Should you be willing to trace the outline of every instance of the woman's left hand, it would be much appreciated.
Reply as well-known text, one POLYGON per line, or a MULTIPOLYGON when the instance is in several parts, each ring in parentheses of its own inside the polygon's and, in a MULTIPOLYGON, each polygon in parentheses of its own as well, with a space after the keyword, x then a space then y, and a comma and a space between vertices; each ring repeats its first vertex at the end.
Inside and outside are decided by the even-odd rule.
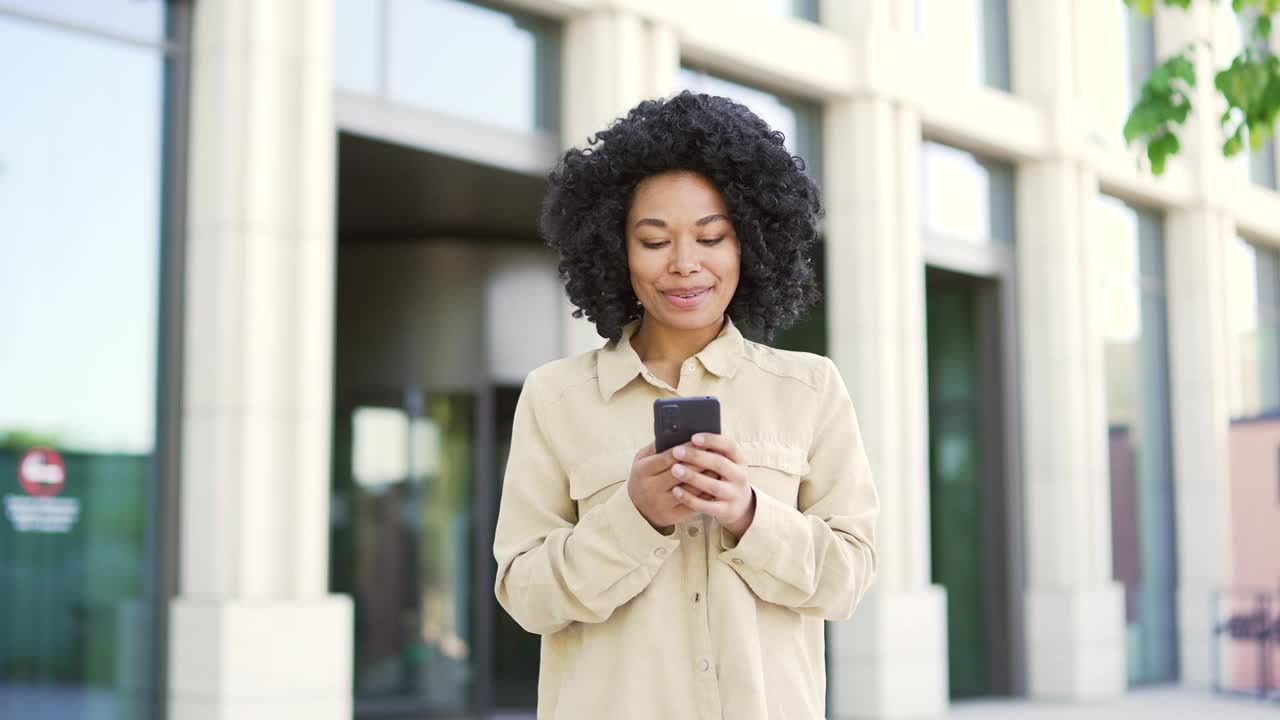
POLYGON ((672 451, 678 462, 671 469, 672 474, 682 483, 693 487, 707 494, 709 498, 699 498, 677 486, 672 491, 678 501, 692 510, 715 518, 725 530, 740 538, 752 524, 755 508, 755 494, 747 479, 746 467, 737 444, 730 438, 719 434, 701 433, 694 435, 692 443, 679 446, 672 451))

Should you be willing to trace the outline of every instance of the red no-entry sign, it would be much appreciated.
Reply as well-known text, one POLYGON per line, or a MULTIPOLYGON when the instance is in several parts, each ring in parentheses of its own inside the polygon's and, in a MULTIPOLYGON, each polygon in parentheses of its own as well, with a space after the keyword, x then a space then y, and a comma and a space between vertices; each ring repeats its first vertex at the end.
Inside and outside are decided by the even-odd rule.
POLYGON ((19 481, 26 492, 33 497, 50 497, 58 495, 64 489, 66 480, 66 466, 64 460, 55 450, 45 447, 35 447, 27 451, 22 457, 19 463, 18 473, 19 481))

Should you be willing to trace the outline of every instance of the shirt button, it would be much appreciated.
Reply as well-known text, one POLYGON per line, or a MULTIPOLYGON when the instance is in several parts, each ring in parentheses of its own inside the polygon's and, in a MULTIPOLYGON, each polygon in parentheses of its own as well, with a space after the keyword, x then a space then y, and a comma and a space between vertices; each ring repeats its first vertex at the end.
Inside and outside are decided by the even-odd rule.
POLYGON ((690 537, 696 537, 699 535, 700 531, 698 527, 688 527, 688 533, 690 537))
POLYGON ((688 370, 692 371, 696 369, 697 366, 695 361, 690 361, 687 366, 688 370))
POLYGON ((743 561, 739 558, 735 558, 731 561, 736 565, 742 565, 743 561))
POLYGON ((710 669, 710 664, 708 660, 702 659, 698 665, 700 671, 705 672, 710 669))
POLYGON ((660 557, 665 557, 667 554, 667 548, 656 548, 654 551, 655 556, 660 557))

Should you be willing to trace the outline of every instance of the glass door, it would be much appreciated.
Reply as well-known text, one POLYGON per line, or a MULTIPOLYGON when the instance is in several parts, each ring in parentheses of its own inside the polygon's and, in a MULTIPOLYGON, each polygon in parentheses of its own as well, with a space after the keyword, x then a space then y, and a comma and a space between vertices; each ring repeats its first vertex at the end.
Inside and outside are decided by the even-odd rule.
POLYGON ((353 597, 355 609, 355 696, 357 712, 363 715, 464 714, 472 708, 476 673, 473 593, 488 591, 474 584, 475 546, 471 512, 475 482, 475 398, 469 393, 432 393, 410 386, 401 390, 356 392, 341 407, 335 433, 332 526, 332 588, 353 597))
POLYGON ((1012 609, 1017 607, 1018 585, 1011 573, 1012 558, 1018 556, 1009 524, 1016 511, 1005 479, 1008 475, 1002 350, 997 282, 930 268, 927 273, 926 309, 932 580, 946 588, 948 608, 948 650, 950 691, 953 699, 1010 694, 1015 690, 1012 667, 1015 654, 1012 609))

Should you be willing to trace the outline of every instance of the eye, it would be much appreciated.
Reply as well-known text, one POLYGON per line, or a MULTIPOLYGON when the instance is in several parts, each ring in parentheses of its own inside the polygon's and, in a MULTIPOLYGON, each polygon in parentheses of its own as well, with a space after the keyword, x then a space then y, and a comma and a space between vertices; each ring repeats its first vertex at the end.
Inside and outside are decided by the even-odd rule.
POLYGON ((643 247, 650 249, 657 249, 666 246, 670 242, 665 240, 654 241, 640 240, 643 247))
POLYGON ((726 235, 722 235, 718 237, 703 239, 699 240, 700 243, 706 245, 715 245, 719 243, 725 239, 726 235))

